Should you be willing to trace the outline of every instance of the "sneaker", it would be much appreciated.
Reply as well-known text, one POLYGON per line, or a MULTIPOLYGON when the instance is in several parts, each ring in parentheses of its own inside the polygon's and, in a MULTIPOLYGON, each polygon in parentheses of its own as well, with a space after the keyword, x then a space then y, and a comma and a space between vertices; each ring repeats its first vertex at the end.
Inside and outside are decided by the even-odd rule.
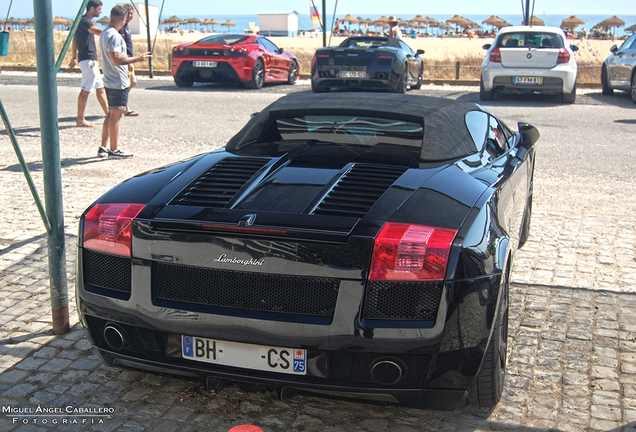
POLYGON ((109 153, 109 151, 107 148, 100 146, 98 151, 97 154, 98 157, 108 157, 109 153))
POLYGON ((116 149, 118 150, 108 150, 108 154, 109 158, 129 158, 133 156, 133 154, 131 153, 126 152, 120 149, 116 149))

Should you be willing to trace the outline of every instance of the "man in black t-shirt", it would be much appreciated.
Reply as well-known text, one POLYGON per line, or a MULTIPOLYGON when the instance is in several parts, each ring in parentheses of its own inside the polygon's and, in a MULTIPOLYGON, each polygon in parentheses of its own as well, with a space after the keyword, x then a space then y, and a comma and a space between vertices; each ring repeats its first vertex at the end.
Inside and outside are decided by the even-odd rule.
MULTIPOLYGON (((133 47, 132 34, 128 24, 134 16, 134 7, 130 4, 126 4, 122 6, 127 10, 127 16, 125 25, 119 30, 120 35, 122 36, 126 44, 127 52, 127 57, 133 57, 133 47)), ((134 67, 132 63, 128 65, 128 73, 130 81, 129 91, 136 85, 137 79, 134 71, 134 67)), ((124 113, 125 116, 136 116, 140 113, 130 110, 128 104, 124 113)))
POLYGON ((90 127, 95 125, 85 120, 85 112, 90 92, 95 88, 97 98, 105 114, 108 115, 108 105, 103 82, 100 73, 97 57, 96 45, 94 35, 101 35, 101 30, 94 26, 92 19, 99 17, 102 10, 102 0, 89 0, 86 13, 82 17, 74 37, 72 47, 72 59, 69 65, 72 70, 77 63, 82 73, 81 88, 78 100, 78 113, 76 122, 77 126, 84 127, 90 127))

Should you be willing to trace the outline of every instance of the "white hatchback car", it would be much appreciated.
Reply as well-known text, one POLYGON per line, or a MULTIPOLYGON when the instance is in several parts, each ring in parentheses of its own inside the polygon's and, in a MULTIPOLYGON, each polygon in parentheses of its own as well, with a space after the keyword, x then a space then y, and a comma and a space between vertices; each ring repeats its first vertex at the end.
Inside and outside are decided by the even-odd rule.
POLYGON ((562 95, 562 102, 574 104, 576 95, 577 66, 574 53, 579 48, 569 44, 567 37, 560 28, 546 26, 513 26, 502 28, 492 45, 486 44, 483 48, 489 50, 482 65, 480 88, 480 100, 492 100, 495 92, 518 93, 549 93, 562 95))

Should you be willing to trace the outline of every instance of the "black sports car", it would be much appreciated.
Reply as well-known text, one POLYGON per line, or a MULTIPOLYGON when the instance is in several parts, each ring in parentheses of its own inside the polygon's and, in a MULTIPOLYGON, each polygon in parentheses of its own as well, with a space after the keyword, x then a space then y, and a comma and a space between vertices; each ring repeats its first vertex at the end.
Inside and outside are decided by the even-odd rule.
POLYGON ((387 89, 400 93, 405 93, 408 86, 412 89, 419 89, 422 84, 423 62, 421 57, 423 50, 414 51, 403 41, 396 38, 373 36, 348 37, 338 46, 317 49, 311 64, 311 83, 313 92, 326 92, 333 88, 387 89))
POLYGON ((515 133, 480 105, 422 96, 364 93, 323 95, 298 93, 283 97, 253 117, 225 148, 131 178, 98 199, 81 217, 77 261, 77 296, 79 315, 93 345, 107 364, 197 376, 210 386, 222 379, 265 384, 285 395, 290 389, 448 409, 463 405, 469 393, 480 406, 496 405, 502 392, 506 360, 509 276, 516 250, 527 240, 530 224, 537 129, 522 122, 515 133))

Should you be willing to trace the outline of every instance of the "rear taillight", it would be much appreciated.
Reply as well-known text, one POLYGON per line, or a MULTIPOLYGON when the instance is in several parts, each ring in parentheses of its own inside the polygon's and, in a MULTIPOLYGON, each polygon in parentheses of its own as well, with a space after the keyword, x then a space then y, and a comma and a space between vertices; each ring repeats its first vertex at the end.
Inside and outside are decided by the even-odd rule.
POLYGON ((568 63, 570 60, 570 55, 568 51, 564 48, 561 48, 559 51, 557 62, 557 64, 566 63, 568 63))
POLYGON ((444 280, 448 263, 448 259, 453 240, 456 234, 455 230, 416 225, 397 223, 387 223, 380 232, 375 240, 369 278, 371 280, 418 280, 439 281, 444 280))
POLYGON ((88 212, 85 218, 83 232, 83 244, 85 248, 110 254, 127 257, 131 257, 132 241, 132 221, 141 211, 145 205, 140 204, 112 203, 114 204, 97 204, 88 212))
POLYGON ((489 59, 491 62, 500 63, 501 63, 501 52, 499 47, 496 47, 491 51, 489 59))

